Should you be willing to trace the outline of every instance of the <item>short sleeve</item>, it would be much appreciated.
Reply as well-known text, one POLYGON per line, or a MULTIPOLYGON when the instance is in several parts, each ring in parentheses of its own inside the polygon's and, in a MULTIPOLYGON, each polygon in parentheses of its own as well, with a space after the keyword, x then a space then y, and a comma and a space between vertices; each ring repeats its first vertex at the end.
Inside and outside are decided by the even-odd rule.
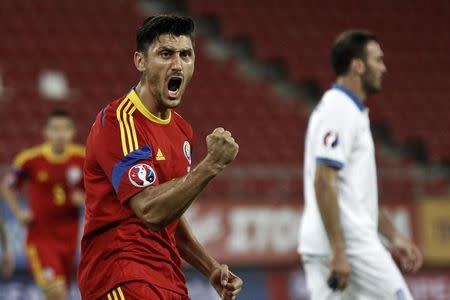
POLYGON ((353 109, 345 110, 345 107, 339 106, 339 103, 334 103, 322 108, 323 110, 318 121, 317 127, 314 135, 316 147, 316 160, 321 163, 328 165, 337 169, 343 168, 347 161, 354 142, 355 124, 355 118, 353 109))
POLYGON ((123 141, 127 144, 128 138, 123 139, 116 123, 110 122, 102 122, 104 127, 98 124, 94 125, 99 128, 97 133, 93 137, 92 144, 88 141, 88 149, 91 145, 95 153, 95 157, 98 163, 110 181, 119 200, 123 204, 134 195, 149 187, 158 185, 158 180, 152 157, 153 153, 150 145, 145 145, 138 148, 129 148, 129 144, 124 146, 128 148, 124 148, 123 141))
POLYGON ((27 174, 24 170, 20 169, 17 169, 17 168, 13 166, 8 171, 3 179, 7 186, 15 188, 20 188, 26 180, 27 176, 27 174))
POLYGON ((28 150, 18 154, 13 160, 13 162, 6 175, 4 178, 5 183, 10 187, 19 188, 21 187, 28 177, 30 160, 28 150))

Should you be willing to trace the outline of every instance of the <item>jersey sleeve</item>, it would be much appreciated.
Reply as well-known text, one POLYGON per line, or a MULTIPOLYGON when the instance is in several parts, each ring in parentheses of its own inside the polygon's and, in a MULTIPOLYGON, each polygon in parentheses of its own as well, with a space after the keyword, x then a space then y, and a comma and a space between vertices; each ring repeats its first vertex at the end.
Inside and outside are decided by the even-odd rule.
POLYGON ((29 175, 30 161, 34 153, 30 153, 30 151, 25 151, 16 155, 9 170, 4 178, 6 184, 11 187, 16 188, 20 188, 27 179, 29 175))
MULTIPOLYGON (((97 122, 94 126, 98 126, 98 131, 93 137, 94 141, 90 146, 94 147, 96 159, 98 163, 111 183, 118 198, 121 203, 125 204, 128 199, 143 190, 149 187, 158 185, 158 179, 155 170, 152 150, 150 145, 143 145, 139 147, 137 142, 133 143, 136 132, 134 128, 125 129, 125 119, 121 123, 116 120, 112 121, 103 119, 102 122, 97 122)), ((130 121, 126 126, 131 126, 130 121)))
POLYGON ((320 107, 317 109, 322 109, 321 116, 314 134, 313 132, 316 146, 316 160, 320 163, 339 169, 343 168, 347 161, 354 142, 355 126, 354 127, 355 117, 353 114, 353 110, 349 110, 338 101, 332 101, 335 103, 326 103, 329 105, 323 105, 326 107, 320 107))

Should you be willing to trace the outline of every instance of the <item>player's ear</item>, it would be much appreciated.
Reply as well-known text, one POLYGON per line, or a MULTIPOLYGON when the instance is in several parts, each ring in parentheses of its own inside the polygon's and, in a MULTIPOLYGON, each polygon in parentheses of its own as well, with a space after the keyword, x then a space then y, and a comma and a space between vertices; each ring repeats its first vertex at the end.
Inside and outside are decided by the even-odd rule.
POLYGON ((365 65, 363 60, 359 58, 353 58, 351 62, 351 70, 359 75, 362 75, 365 71, 365 65))
POLYGON ((136 51, 134 54, 134 59, 135 67, 136 67, 138 71, 143 72, 145 71, 145 58, 143 53, 136 51))

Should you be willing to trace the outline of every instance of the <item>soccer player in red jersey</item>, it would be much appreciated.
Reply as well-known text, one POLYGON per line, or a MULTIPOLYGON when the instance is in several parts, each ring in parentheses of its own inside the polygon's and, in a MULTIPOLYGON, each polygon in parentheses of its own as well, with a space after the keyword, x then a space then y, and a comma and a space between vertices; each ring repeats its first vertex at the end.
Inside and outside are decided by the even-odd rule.
POLYGON ((19 153, 14 160, 11 172, 6 175, 2 183, 2 191, 6 201, 18 221, 27 227, 26 252, 35 282, 39 285, 48 300, 61 300, 65 299, 72 275, 78 241, 79 221, 79 208, 84 205, 83 176, 82 170, 84 162, 84 147, 71 143, 75 133, 74 122, 67 112, 60 110, 55 110, 48 116, 44 129, 45 143, 19 153), (27 187, 28 210, 21 208, 18 202, 18 193, 25 183, 27 187))
POLYGON ((86 300, 102 299, 138 300, 151 299, 176 300, 189 299, 181 264, 183 259, 205 275, 223 299, 234 299, 242 286, 242 280, 209 255, 193 235, 183 214, 209 182, 225 168, 237 156, 238 146, 228 131, 218 128, 206 138, 208 154, 195 168, 191 169, 191 147, 193 140, 192 127, 173 110, 180 104, 182 96, 193 74, 195 57, 193 46, 194 23, 190 18, 174 16, 156 16, 147 19, 137 33, 137 50, 134 55, 135 66, 142 74, 140 81, 128 94, 105 107, 98 115, 87 140, 85 170, 86 206, 85 225, 78 277, 82 298, 86 300))

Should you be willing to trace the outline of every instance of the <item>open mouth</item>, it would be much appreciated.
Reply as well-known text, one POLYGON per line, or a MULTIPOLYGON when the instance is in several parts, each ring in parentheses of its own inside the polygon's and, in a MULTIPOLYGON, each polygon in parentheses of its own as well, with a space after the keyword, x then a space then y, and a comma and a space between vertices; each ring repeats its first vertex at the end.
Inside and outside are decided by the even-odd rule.
POLYGON ((170 98, 176 98, 182 82, 182 78, 180 77, 173 77, 169 79, 168 84, 168 91, 170 98))

